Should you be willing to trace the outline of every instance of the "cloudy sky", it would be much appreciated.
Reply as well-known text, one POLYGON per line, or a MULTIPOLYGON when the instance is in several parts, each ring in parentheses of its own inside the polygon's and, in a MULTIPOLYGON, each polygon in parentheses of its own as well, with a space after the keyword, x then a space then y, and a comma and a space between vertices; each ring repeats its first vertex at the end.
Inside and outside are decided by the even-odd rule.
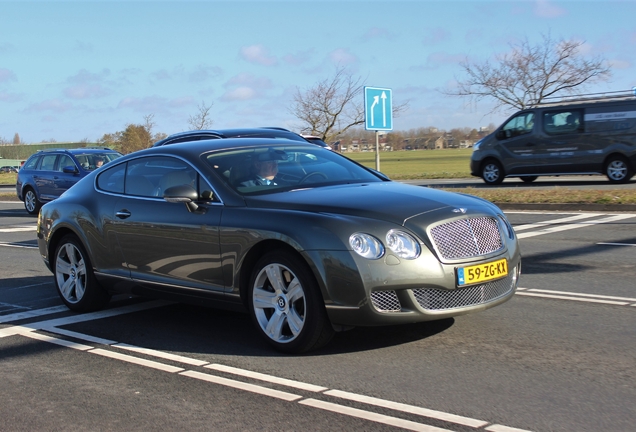
POLYGON ((264 126, 280 126, 298 130, 299 122, 288 112, 293 93, 332 76, 338 67, 345 67, 369 85, 392 88, 394 103, 409 102, 410 110, 393 121, 395 131, 435 125, 443 129, 484 126, 503 121, 509 112, 490 113, 493 107, 485 100, 476 104, 440 93, 462 77, 459 61, 483 61, 510 50, 510 44, 524 38, 538 44, 543 35, 585 41, 584 50, 591 56, 599 55, 608 60, 613 72, 612 81, 587 88, 589 92, 624 90, 636 86, 636 1, 555 1, 550 0, 466 1, 377 1, 363 0, 313 1, 109 1, 0 1, 0 137, 10 141, 17 132, 24 142, 97 140, 105 134, 122 130, 130 123, 143 123, 145 115, 154 115, 155 132, 173 133, 188 129, 188 119, 201 104, 212 105, 213 128, 264 126))

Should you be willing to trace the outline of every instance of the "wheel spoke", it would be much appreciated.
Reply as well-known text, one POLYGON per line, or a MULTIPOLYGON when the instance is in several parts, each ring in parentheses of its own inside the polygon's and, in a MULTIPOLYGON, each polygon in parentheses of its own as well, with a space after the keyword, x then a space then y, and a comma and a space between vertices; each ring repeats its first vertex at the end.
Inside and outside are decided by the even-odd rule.
POLYGON ((269 265, 266 269, 267 276, 276 294, 281 295, 284 291, 285 285, 283 279, 282 268, 278 265, 269 265))
POLYGON ((72 296, 73 289, 75 288, 75 281, 73 278, 69 277, 66 281, 65 280, 61 286, 58 278, 58 285, 60 285, 60 288, 60 290, 65 299, 70 300, 72 296))
POLYGON ((282 336, 282 329, 286 320, 284 315, 281 311, 276 311, 271 317, 266 326, 265 331, 273 340, 277 341, 281 340, 282 336))
POLYGON ((303 328, 304 320, 298 313, 295 308, 291 308, 287 316, 287 321, 290 329, 294 337, 298 335, 303 328))
POLYGON ((71 271, 71 264, 66 261, 65 261, 60 257, 58 257, 56 264, 56 272, 57 274, 70 275, 71 271))
POLYGON ((270 309, 275 307, 277 295, 273 292, 267 291, 261 288, 255 288, 253 294, 253 304, 256 309, 270 309))
POLYGON ((287 291, 286 296, 289 303, 293 303, 299 300, 304 298, 304 292, 302 286, 297 278, 294 278, 290 284, 287 291))

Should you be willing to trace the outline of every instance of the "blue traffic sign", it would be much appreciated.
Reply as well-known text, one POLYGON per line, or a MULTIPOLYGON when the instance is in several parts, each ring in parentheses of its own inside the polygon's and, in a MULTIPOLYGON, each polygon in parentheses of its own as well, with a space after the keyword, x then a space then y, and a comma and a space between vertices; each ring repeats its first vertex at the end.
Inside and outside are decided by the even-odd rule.
POLYGON ((364 87, 365 109, 365 130, 393 130, 392 119, 392 90, 386 88, 364 87))

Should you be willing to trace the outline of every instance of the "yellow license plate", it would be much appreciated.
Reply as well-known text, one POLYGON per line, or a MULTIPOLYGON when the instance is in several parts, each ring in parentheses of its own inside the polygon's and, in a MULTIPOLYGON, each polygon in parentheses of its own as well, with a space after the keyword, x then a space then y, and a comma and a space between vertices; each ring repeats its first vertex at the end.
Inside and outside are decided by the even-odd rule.
POLYGON ((493 262, 472 266, 460 268, 457 269, 457 274, 458 286, 470 285, 486 281, 497 279, 508 275, 508 266, 506 258, 493 262))

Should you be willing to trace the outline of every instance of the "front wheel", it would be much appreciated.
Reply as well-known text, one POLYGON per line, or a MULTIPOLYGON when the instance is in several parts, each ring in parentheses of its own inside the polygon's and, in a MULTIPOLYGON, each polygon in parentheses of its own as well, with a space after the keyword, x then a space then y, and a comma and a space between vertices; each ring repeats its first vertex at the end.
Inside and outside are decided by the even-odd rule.
POLYGON ((110 299, 110 295, 97 281, 94 275, 89 257, 76 235, 69 234, 62 238, 56 249, 53 264, 53 268, 56 287, 62 300, 70 310, 81 312, 86 312, 98 310, 104 307, 110 299))
POLYGON ((482 178, 486 184, 491 185, 497 185, 502 183, 504 178, 503 168, 500 163, 494 160, 490 160, 485 163, 482 168, 482 178))
POLYGON ((28 213, 32 215, 37 215, 42 205, 42 204, 38 199, 36 194, 32 188, 28 188, 24 195, 24 202, 25 208, 28 213))
POLYGON ((289 353, 301 353, 324 346, 332 337, 334 332, 327 316, 321 293, 313 275, 307 265, 298 257, 286 251, 272 251, 261 258, 255 267, 250 280, 248 296, 248 304, 252 318, 258 329, 268 342, 278 350, 289 353))
POLYGON ((605 173, 610 182, 619 184, 628 182, 634 174, 633 170, 628 161, 624 157, 620 156, 612 156, 607 162, 605 169, 605 173))

